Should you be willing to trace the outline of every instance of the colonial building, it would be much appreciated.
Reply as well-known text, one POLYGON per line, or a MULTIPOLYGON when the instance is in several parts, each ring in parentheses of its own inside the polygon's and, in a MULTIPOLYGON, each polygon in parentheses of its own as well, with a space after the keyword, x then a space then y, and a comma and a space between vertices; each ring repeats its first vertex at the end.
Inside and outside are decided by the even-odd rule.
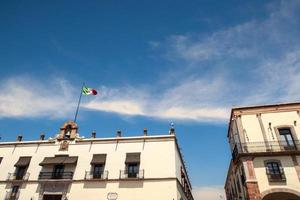
POLYGON ((65 123, 55 137, 45 140, 45 136, 41 135, 40 139, 35 141, 23 141, 21 136, 14 142, 0 142, 0 199, 13 200, 17 199, 24 200, 93 200, 105 199, 116 200, 151 200, 155 199, 164 200, 193 200, 191 192, 191 186, 175 135, 175 131, 172 127, 169 134, 149 136, 146 129, 141 136, 133 137, 122 137, 121 131, 117 131, 117 136, 113 138, 97 138, 94 131, 89 138, 80 137, 78 133, 78 127, 76 123, 70 121, 65 123))
POLYGON ((228 138, 232 153, 232 157, 225 185, 227 200, 234 200, 238 199, 247 200, 300 200, 300 145, 299 141, 300 135, 300 103, 290 103, 288 104, 266 105, 260 106, 233 108, 232 110, 228 130, 228 138))

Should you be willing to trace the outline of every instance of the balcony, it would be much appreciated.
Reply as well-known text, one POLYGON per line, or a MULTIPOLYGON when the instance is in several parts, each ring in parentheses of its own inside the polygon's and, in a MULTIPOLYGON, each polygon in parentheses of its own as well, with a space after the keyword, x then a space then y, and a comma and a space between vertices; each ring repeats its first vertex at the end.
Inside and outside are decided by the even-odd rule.
POLYGON ((30 173, 19 174, 17 173, 8 173, 7 181, 28 181, 30 173))
POLYGON ((62 172, 58 173, 52 172, 40 172, 39 176, 39 180, 72 180, 73 176, 74 173, 70 171, 71 172, 62 172))
POLYGON ((284 174, 284 169, 282 168, 279 169, 281 170, 277 173, 272 173, 267 170, 266 173, 269 181, 272 182, 284 182, 286 181, 285 172, 284 174))
POLYGON ((237 143, 236 143, 233 150, 232 155, 232 156, 234 160, 239 156, 242 154, 251 154, 276 153, 287 153, 298 152, 300 155, 300 142, 299 140, 295 140, 294 142, 293 140, 293 145, 287 145, 287 141, 277 141, 257 142, 237 143))
POLYGON ((19 197, 19 192, 15 192, 9 191, 11 192, 7 192, 6 191, 5 200, 17 200, 19 197))
POLYGON ((120 174, 119 178, 122 179, 143 179, 144 177, 144 170, 140 170, 131 172, 127 170, 120 170, 120 174))
POLYGON ((85 180, 104 180, 108 179, 108 171, 94 172, 96 171, 86 171, 85 176, 85 180))

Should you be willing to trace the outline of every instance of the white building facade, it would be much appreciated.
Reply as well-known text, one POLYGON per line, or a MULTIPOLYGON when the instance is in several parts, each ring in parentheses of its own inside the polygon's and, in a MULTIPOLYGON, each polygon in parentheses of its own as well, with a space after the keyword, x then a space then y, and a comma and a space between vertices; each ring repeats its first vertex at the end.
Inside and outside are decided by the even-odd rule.
POLYGON ((155 199, 164 200, 192 200, 191 186, 173 129, 172 128, 169 135, 153 136, 149 136, 145 130, 143 136, 133 137, 123 137, 119 131, 115 138, 97 138, 94 132, 90 138, 81 138, 78 133, 78 128, 76 123, 69 121, 60 128, 60 132, 56 137, 45 140, 43 135, 38 141, 24 141, 19 137, 18 141, 14 142, 0 142, 0 199, 41 200, 80 200, 84 199, 89 200, 103 200, 107 199, 134 200, 151 200, 155 199))
POLYGON ((300 144, 299 140, 300 136, 300 103, 290 103, 284 104, 258 106, 237 108, 232 109, 231 117, 228 129, 228 138, 232 153, 232 160, 229 168, 225 185, 226 194, 228 200, 242 199, 243 200, 300 200, 300 144))

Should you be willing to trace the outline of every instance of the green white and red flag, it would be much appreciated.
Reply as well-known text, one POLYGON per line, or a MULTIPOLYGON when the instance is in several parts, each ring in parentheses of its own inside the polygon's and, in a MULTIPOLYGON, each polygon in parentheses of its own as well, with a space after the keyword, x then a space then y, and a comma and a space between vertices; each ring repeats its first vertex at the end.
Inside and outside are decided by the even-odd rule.
POLYGON ((97 95, 97 91, 95 89, 87 87, 88 86, 84 86, 82 89, 82 94, 86 96, 89 95, 97 95))

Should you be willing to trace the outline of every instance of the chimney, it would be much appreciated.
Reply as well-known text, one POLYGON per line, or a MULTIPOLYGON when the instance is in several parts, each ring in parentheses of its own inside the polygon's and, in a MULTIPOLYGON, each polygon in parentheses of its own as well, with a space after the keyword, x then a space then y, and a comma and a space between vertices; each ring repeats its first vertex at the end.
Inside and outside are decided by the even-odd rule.
POLYGON ((90 137, 95 138, 96 138, 96 131, 92 131, 92 136, 90 137))
POLYGON ((171 127, 169 132, 171 136, 172 135, 175 135, 175 131, 174 127, 171 127))
POLYGON ((117 133, 117 137, 121 137, 121 133, 122 134, 120 129, 119 131, 118 129, 117 133))
POLYGON ((20 141, 18 142, 22 141, 23 136, 22 135, 18 135, 17 137, 17 141, 20 141))
POLYGON ((146 128, 143 130, 143 135, 146 136, 148 135, 148 132, 146 128))
POLYGON ((42 133, 40 135, 40 140, 44 140, 45 139, 45 135, 46 134, 42 133))

